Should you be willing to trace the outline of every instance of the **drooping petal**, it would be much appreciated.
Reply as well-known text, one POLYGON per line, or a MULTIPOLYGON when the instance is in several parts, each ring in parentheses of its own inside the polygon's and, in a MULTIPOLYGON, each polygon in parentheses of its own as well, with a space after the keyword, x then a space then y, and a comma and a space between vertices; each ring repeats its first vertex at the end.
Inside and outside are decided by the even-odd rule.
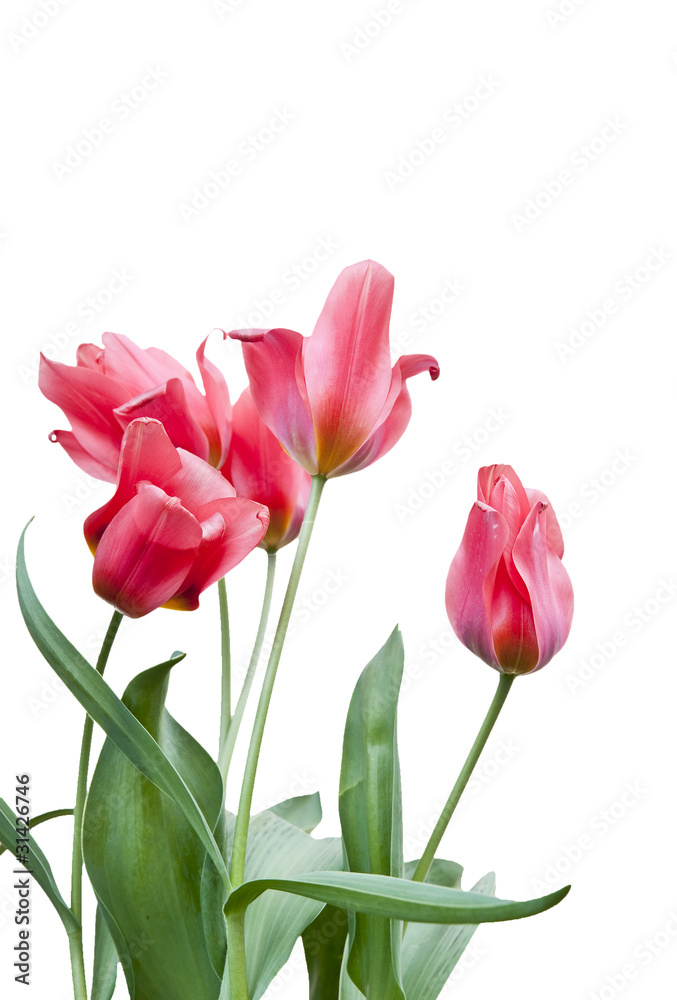
POLYGON ((116 451, 109 456, 111 463, 108 465, 84 450, 72 432, 60 430, 50 432, 49 440, 62 446, 73 462, 86 473, 94 478, 115 484, 117 476, 118 453, 116 451))
POLYGON ((231 331, 226 335, 241 341, 252 397, 261 418, 291 456, 311 474, 316 474, 318 470, 315 451, 315 436, 310 415, 303 401, 296 379, 296 361, 302 346, 303 338, 298 332, 285 329, 231 331))
POLYGON ((179 499, 168 495, 156 486, 146 484, 140 486, 137 494, 114 517, 101 539, 94 558, 93 585, 95 592, 119 611, 132 618, 138 618, 165 604, 181 587, 194 561, 202 540, 202 531, 196 519, 182 507, 179 499))
POLYGON ((123 430, 136 418, 147 417, 160 421, 174 446, 186 449, 206 461, 209 456, 209 443, 206 435, 193 417, 187 401, 184 386, 179 378, 171 378, 165 383, 140 394, 113 410, 123 430))
POLYGON ((95 551, 103 534, 112 520, 127 502, 135 495, 137 484, 142 481, 162 486, 181 470, 181 460, 176 449, 169 439, 161 423, 149 418, 140 418, 130 424, 124 434, 120 454, 117 489, 111 500, 87 518, 84 525, 85 537, 91 551, 95 551))
MULTIPOLYGON (((125 386, 97 371, 83 366, 73 367, 51 361, 41 355, 39 374, 39 387, 46 398, 60 407, 71 424, 72 432, 82 451, 73 453, 74 461, 81 452, 89 452, 97 464, 108 470, 116 468, 122 435, 122 431, 112 411, 130 397, 125 386)), ((59 441, 59 437, 52 436, 52 440, 59 441)))
POLYGON ((318 469, 323 474, 329 474, 345 462, 360 448, 374 428, 387 398, 391 382, 391 370, 389 346, 389 326, 394 284, 393 276, 382 266, 372 261, 364 261, 344 269, 331 290, 311 336, 304 341, 302 359, 304 382, 315 435, 318 469))
POLYGON ((425 355, 408 355, 399 358, 392 370, 391 389, 377 424, 376 428, 354 455, 331 473, 328 478, 332 478, 363 469, 387 453, 397 442, 404 432, 410 420, 412 409, 411 399, 406 383, 407 378, 428 370, 432 380, 439 378, 439 366, 435 358, 425 355))
POLYGON ((211 419, 209 426, 202 425, 209 442, 209 463, 219 469, 223 466, 230 445, 232 410, 229 393, 225 379, 219 368, 204 355, 208 337, 201 344, 196 353, 197 361, 205 391, 206 402, 211 419))
POLYGON ((497 669, 501 668, 494 649, 491 626, 484 589, 491 590, 499 562, 508 539, 508 526, 501 514, 479 501, 474 504, 470 513, 461 545, 452 562, 446 582, 446 607, 450 622, 455 633, 464 644, 487 663, 497 669))
POLYGON ((233 485, 238 495, 254 500, 268 507, 270 514, 270 525, 261 545, 269 551, 275 551, 292 540, 298 535, 310 492, 311 476, 291 458, 261 419, 255 406, 249 389, 245 389, 233 408, 231 447, 222 472, 233 485))
POLYGON ((267 509, 259 504, 243 498, 235 497, 209 503, 203 510, 204 518, 201 522, 202 539, 193 564, 179 592, 164 605, 175 610, 193 610, 199 606, 199 595, 233 568, 258 546, 268 527, 269 517, 267 509))
POLYGON ((548 506, 542 501, 537 501, 526 519, 513 548, 513 559, 529 593, 538 643, 539 657, 535 670, 544 666, 564 644, 569 633, 573 615, 573 587, 557 553, 550 545, 548 539, 548 506))
POLYGON ((495 654, 503 672, 511 674, 521 674, 530 672, 535 669, 539 659, 539 648, 531 604, 514 585, 506 563, 506 558, 501 558, 489 592, 485 594, 489 611, 495 654))

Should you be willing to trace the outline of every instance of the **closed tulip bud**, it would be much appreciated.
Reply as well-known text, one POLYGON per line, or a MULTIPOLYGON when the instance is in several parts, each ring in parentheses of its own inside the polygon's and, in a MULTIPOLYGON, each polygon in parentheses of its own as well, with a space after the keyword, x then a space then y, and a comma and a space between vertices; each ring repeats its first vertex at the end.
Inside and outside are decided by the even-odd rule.
POLYGON ((536 490, 526 490, 512 468, 506 464, 481 468, 478 475, 478 499, 470 513, 461 545, 451 564, 446 585, 446 608, 453 629, 464 644, 487 663, 502 673, 511 674, 532 673, 548 663, 564 644, 570 629, 573 612, 573 591, 569 577, 562 564, 563 542, 556 516, 545 495, 536 490))

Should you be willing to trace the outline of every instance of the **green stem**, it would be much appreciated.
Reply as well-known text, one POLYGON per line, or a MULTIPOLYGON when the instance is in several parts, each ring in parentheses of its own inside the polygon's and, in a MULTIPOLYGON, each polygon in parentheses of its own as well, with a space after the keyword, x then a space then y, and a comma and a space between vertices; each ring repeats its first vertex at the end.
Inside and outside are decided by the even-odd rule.
POLYGON ((276 559, 276 552, 267 552, 267 572, 263 602, 259 624, 255 642, 239 698, 220 753, 219 764, 223 780, 225 795, 225 786, 234 748, 254 678, 264 640, 269 617, 275 575, 276 559))
MULTIPOLYGON (((245 768, 234 834, 230 876, 233 889, 244 881, 245 858, 253 792, 264 729, 278 667, 306 555, 326 477, 318 475, 313 477, 310 495, 299 537, 298 544, 273 643, 263 683, 253 727, 245 768)), ((228 968, 232 1000, 248 1000, 244 922, 244 914, 235 913, 227 917, 228 968)))
POLYGON ((498 687, 486 716, 460 773, 428 842, 411 881, 424 882, 452 815, 483 750, 508 694, 516 675, 500 674, 498 687))
POLYGON ((221 631, 221 709, 219 747, 219 758, 221 758, 231 720, 231 652, 229 614, 225 578, 218 580, 218 589, 221 631))
MULTIPOLYGON (((84 724, 78 772, 75 806, 73 811, 74 824, 71 879, 71 910, 78 923, 82 925, 82 877, 83 867, 82 844, 82 826, 85 802, 87 792, 89 764, 93 731, 93 721, 88 714, 84 724)), ((75 1000, 86 1000, 87 995, 82 940, 82 932, 81 928, 69 936, 69 940, 74 989, 75 1000)), ((123 618, 121 612, 114 611, 97 661, 96 670, 103 675, 113 643, 123 618)))

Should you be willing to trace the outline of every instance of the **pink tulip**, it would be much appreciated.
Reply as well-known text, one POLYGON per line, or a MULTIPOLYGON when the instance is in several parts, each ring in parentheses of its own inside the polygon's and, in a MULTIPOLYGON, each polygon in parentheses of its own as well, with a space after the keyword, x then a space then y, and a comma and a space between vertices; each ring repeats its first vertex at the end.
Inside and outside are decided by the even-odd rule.
POLYGON ((333 477, 363 469, 390 450, 403 434, 411 415, 411 401, 405 380, 427 369, 434 380, 440 373, 435 358, 425 355, 410 355, 400 358, 391 370, 389 340, 389 326, 394 279, 386 269, 371 260, 345 268, 332 288, 310 338, 288 329, 236 330, 228 335, 241 341, 253 399, 261 417, 290 455, 310 473, 333 477))
POLYGON ((570 629, 573 613, 573 592, 569 577, 561 562, 563 542, 556 516, 545 495, 536 490, 525 490, 513 469, 506 464, 481 468, 478 475, 478 500, 471 510, 461 545, 451 564, 446 587, 446 608, 452 627, 462 642, 489 665, 506 674, 530 673, 543 667, 564 644, 570 629))
POLYGON ((197 609, 200 593, 240 562, 260 542, 268 527, 269 517, 266 508, 248 499, 235 497, 235 491, 222 474, 192 453, 173 445, 160 421, 141 417, 131 422, 125 431, 121 448, 117 489, 111 500, 87 518, 84 528, 86 540, 94 554, 93 583, 95 592, 119 611, 134 619, 163 606, 181 610, 197 609))
POLYGON ((218 468, 223 464, 230 440, 230 403, 227 387, 221 371, 204 356, 206 341, 201 344, 196 355, 206 394, 201 394, 191 374, 171 356, 156 348, 141 349, 125 336, 105 332, 103 336, 104 349, 88 343, 78 346, 76 367, 53 362, 41 355, 39 385, 45 396, 60 407, 71 424, 72 431, 55 430, 49 437, 60 444, 79 467, 96 478, 116 482, 119 453, 125 428, 137 417, 150 417, 161 421, 174 445, 187 450, 218 468))
POLYGON ((260 544, 266 551, 273 552, 292 541, 298 536, 310 493, 311 477, 284 450, 277 439, 261 420, 252 399, 249 389, 245 389, 233 408, 231 446, 222 473, 234 487, 238 495, 264 504, 270 511, 270 524, 267 532, 260 544))

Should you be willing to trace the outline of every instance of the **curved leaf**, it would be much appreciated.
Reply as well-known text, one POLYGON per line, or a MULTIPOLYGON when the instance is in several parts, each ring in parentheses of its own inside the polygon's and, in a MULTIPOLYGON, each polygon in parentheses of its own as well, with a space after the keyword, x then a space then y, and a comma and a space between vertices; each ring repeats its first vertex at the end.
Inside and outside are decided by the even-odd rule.
POLYGON ((95 922, 95 933, 93 971, 91 994, 91 1000, 111 1000, 116 986, 118 956, 113 939, 107 925, 101 907, 97 907, 95 922))
POLYGON ((415 883, 405 879, 359 873, 321 871, 290 878, 266 878, 246 882, 231 892, 225 907, 226 914, 244 910, 256 899, 268 890, 276 890, 303 896, 358 912, 394 919, 415 922, 449 924, 480 923, 510 920, 534 915, 550 908, 560 902, 569 893, 570 885, 542 897, 524 901, 510 901, 425 883, 415 883))
MULTIPOLYGON (((356 685, 349 708, 345 727, 339 795, 339 808, 345 853, 349 870, 399 878, 403 875, 401 786, 397 742, 397 707, 404 663, 404 650, 399 629, 395 629, 385 644, 363 671, 356 685)), ((400 953, 403 929, 400 922, 363 913, 351 914, 349 948, 347 967, 350 977, 365 996, 377 996, 389 1000, 405 1000, 400 973, 400 953)))
MULTIPOLYGON (((60 631, 44 610, 33 589, 25 563, 25 527, 18 546, 16 575, 19 604, 28 629, 36 645, 52 668, 89 714, 101 727, 109 738, 140 772, 176 802, 203 843, 227 889, 230 889, 229 877, 220 851, 215 841, 211 830, 193 796, 181 777, 156 742, 115 694, 103 678, 82 656, 60 631)), ((180 659, 185 654, 177 654, 180 659)))
MULTIPOLYGON (((211 897, 212 912, 202 912, 201 882, 206 853, 203 844, 177 804, 143 775, 110 740, 106 740, 93 775, 83 822, 83 851, 88 875, 114 936, 121 936, 129 961, 122 961, 131 995, 148 1000, 217 1000, 220 988, 220 976, 214 970, 205 938, 203 919, 226 934, 222 910, 224 894, 211 897)), ((165 699, 173 660, 139 674, 128 686, 122 701, 157 742, 197 802, 210 827, 215 827, 221 814, 222 784, 217 766, 203 748, 165 710, 165 699)))
POLYGON ((268 811, 272 812, 309 835, 320 824, 322 817, 322 811, 319 793, 315 792, 311 794, 290 798, 270 807, 268 811))
MULTIPOLYGON (((62 809, 54 810, 43 813, 31 818, 29 824, 30 829, 32 830, 39 825, 52 819, 67 816, 72 816, 74 811, 71 807, 67 809, 62 809)), ((0 857, 8 848, 1 843, 0 842, 0 857)))

